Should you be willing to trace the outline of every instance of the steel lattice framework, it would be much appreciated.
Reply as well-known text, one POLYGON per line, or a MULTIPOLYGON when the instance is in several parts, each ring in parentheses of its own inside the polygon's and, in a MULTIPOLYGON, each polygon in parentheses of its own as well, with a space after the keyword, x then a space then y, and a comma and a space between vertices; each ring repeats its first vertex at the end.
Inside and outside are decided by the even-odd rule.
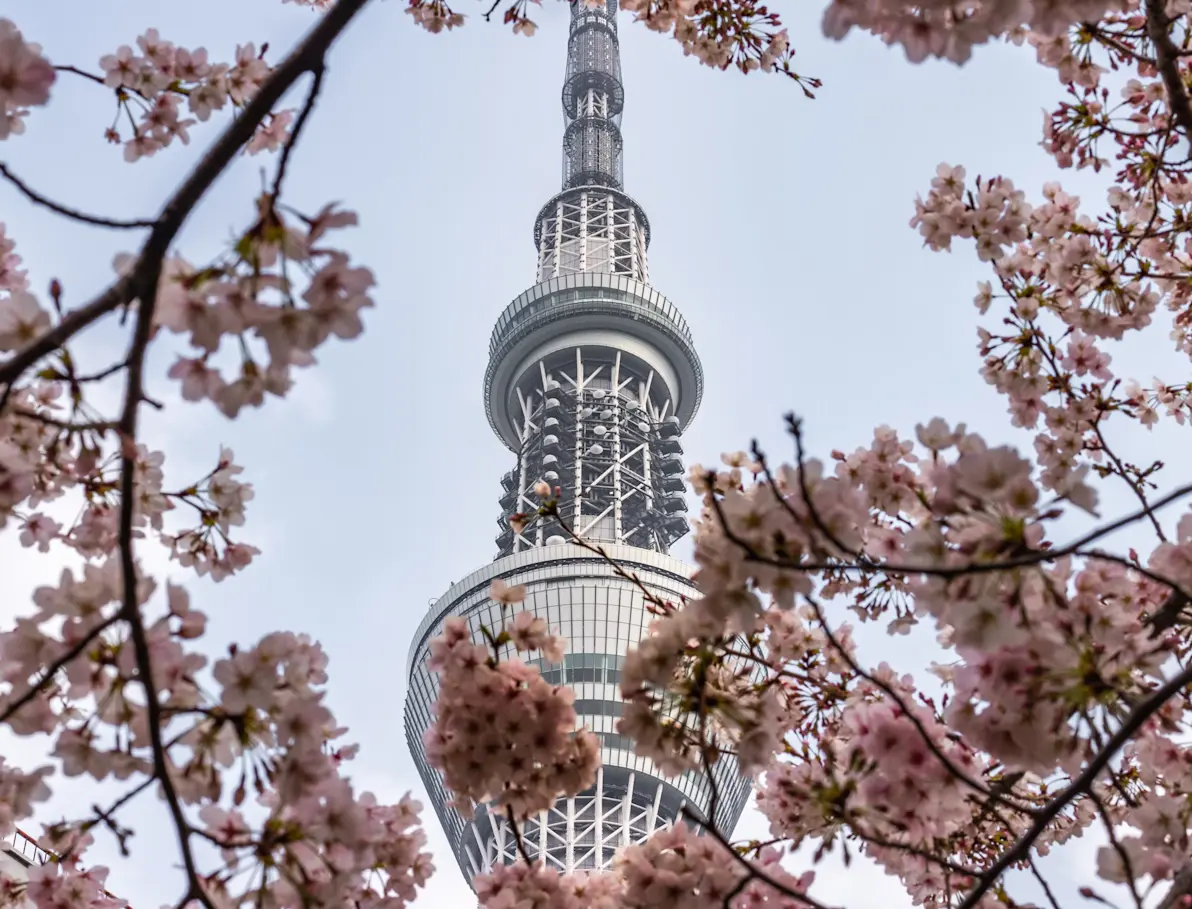
POLYGON ((666 554, 688 528, 680 435, 698 408, 703 389, 702 371, 687 324, 675 306, 648 284, 649 224, 641 207, 622 190, 620 118, 624 102, 613 0, 593 8, 574 0, 562 101, 565 117, 563 190, 540 210, 533 233, 538 252, 537 283, 508 304, 493 330, 483 388, 489 423, 517 459, 503 479, 496 560, 451 587, 435 602, 414 636, 409 657, 410 686, 405 715, 407 741, 465 878, 518 858, 515 839, 502 813, 482 806, 469 817, 457 812, 439 774, 427 763, 423 741, 432 721, 438 680, 426 667, 429 643, 449 616, 465 616, 476 641, 502 621, 500 607, 487 596, 493 579, 527 586, 526 606, 569 640, 564 663, 540 665, 545 680, 572 688, 579 722, 598 735, 603 765, 595 787, 524 823, 523 840, 530 857, 563 870, 608 867, 616 851, 692 813, 728 833, 740 817, 750 789, 730 757, 715 764, 716 817, 711 818, 713 783, 697 772, 666 780, 652 761, 634 754, 633 743, 616 731, 622 707, 619 686, 623 654, 646 634, 653 617, 641 587, 620 577, 607 562, 571 543, 560 526, 539 522, 515 533, 508 517, 539 507, 531 489, 541 479, 560 489, 560 510, 566 522, 584 537, 601 542, 610 557, 631 570, 647 591, 672 600, 697 596, 690 567, 666 554))

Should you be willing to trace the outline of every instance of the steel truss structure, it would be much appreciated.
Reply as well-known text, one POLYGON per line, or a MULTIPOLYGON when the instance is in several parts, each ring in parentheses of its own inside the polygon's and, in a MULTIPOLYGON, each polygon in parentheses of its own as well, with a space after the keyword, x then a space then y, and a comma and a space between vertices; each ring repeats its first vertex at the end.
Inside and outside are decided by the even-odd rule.
POLYGON ((649 223, 637 202, 618 190, 594 186, 568 190, 556 196, 540 211, 535 224, 534 237, 538 253, 538 283, 561 275, 591 272, 604 272, 627 275, 637 281, 648 283, 647 249, 649 240, 649 223))
POLYGON ((538 254, 537 283, 507 305, 494 327, 483 385, 489 424, 517 458, 502 480, 497 559, 451 587, 433 604, 411 642, 405 721, 408 745, 465 878, 519 858, 515 838, 502 812, 483 806, 466 816, 457 811, 439 773, 428 765, 423 742, 432 721, 438 678, 426 667, 430 644, 449 616, 464 616, 477 643, 504 619, 487 594, 493 579, 527 586, 525 606, 569 640, 565 661, 540 667, 546 681, 573 689, 579 724, 592 730, 600 741, 602 765, 595 787, 524 823, 520 830, 529 857, 565 871, 607 867, 618 850, 691 813, 730 833, 744 807, 750 788, 730 756, 714 764, 714 784, 698 772, 668 779, 616 729, 623 708, 618 682, 625 653, 647 633, 653 617, 642 589, 672 600, 699 596, 690 579, 693 569, 666 554, 688 528, 680 435, 700 405, 704 379, 689 329, 677 308, 648 284, 649 223, 641 206, 623 191, 620 122, 624 102, 613 0, 593 8, 573 0, 563 101, 565 117, 563 187, 538 215, 533 232, 538 254), (539 520, 516 532, 509 516, 538 509, 533 487, 542 480, 558 488, 562 519, 584 538, 602 543, 609 557, 631 570, 642 587, 616 574, 606 561, 567 541, 563 528, 539 520))
MULTIPOLYGON (((577 797, 559 800, 551 810, 528 820, 519 827, 524 847, 531 860, 539 860, 562 871, 608 869, 618 848, 640 841, 680 819, 680 803, 673 798, 674 791, 646 774, 642 776, 614 767, 600 770, 595 788, 577 797)), ((479 873, 499 863, 512 863, 519 860, 516 837, 506 818, 486 809, 469 824, 468 833, 473 841, 463 843, 466 860, 473 873, 479 873)))
POLYGON ((568 525, 587 540, 624 543, 663 552, 687 531, 680 424, 671 412, 672 401, 662 380, 655 385, 656 372, 621 351, 587 351, 578 347, 538 361, 538 369, 515 386, 521 413, 519 464, 502 481, 505 488, 497 541, 501 556, 528 547, 565 542, 562 532, 539 521, 521 533, 515 533, 507 516, 518 511, 535 511, 538 503, 530 488, 541 479, 560 489, 561 510, 568 525))

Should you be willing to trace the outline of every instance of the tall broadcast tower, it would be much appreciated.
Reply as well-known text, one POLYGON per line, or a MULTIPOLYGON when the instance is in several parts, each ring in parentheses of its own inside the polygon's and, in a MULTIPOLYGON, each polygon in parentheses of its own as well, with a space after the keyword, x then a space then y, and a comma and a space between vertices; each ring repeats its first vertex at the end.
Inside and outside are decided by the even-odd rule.
MULTIPOLYGON (((426 667, 429 643, 449 616, 465 616, 478 643, 481 625, 500 627, 500 607, 487 597, 493 579, 527 586, 525 605, 569 642, 564 663, 539 665, 546 681, 572 687, 579 721, 600 740, 602 765, 595 787, 524 823, 523 838, 530 856, 566 871, 608 867, 617 849, 679 820, 682 806, 706 818, 712 800, 709 782, 697 772, 665 780, 652 762, 634 754, 633 742, 615 732, 622 705, 619 688, 623 654, 645 634, 651 620, 639 588, 616 576, 607 562, 566 541, 561 528, 538 521, 519 534, 509 525, 509 515, 539 507, 531 489, 540 479, 561 488, 560 511, 570 526, 638 576, 648 589, 670 599, 695 596, 691 567, 667 554, 670 546, 688 531, 680 434, 699 407, 703 375, 688 327, 676 307, 647 282, 648 222, 642 207, 622 190, 622 139, 619 126, 624 101, 614 0, 594 8, 573 0, 562 103, 565 119, 562 190, 539 211, 533 231, 538 255, 537 282, 505 308, 492 332, 484 392, 489 423, 518 459, 502 480, 497 559, 449 588, 432 606, 412 641, 405 719, 407 742, 466 879, 517 857, 515 840, 501 812, 480 807, 472 817, 458 814, 438 772, 428 765, 423 743, 436 695, 437 679, 426 667)), ((732 759, 715 764, 719 802, 715 824, 730 831, 744 808, 749 789, 732 759)))

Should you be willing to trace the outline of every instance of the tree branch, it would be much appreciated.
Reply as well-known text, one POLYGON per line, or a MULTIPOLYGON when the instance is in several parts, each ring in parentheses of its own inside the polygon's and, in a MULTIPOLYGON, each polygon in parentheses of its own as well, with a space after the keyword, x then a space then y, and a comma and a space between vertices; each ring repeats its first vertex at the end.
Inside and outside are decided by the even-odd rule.
POLYGON ((156 223, 152 220, 141 219, 133 220, 114 219, 101 216, 91 215, 55 202, 35 191, 13 173, 4 163, 0 163, 0 174, 31 202, 70 219, 95 226, 122 229, 151 228, 156 223))
POLYGON ((0 363, 0 385, 12 386, 23 372, 44 356, 59 348, 69 339, 86 327, 131 299, 133 281, 129 275, 119 279, 89 303, 80 308, 70 311, 52 328, 19 350, 9 358, 0 363))
POLYGON ((719 843, 746 872, 744 883, 738 883, 738 893, 746 887, 751 880, 758 880, 780 893, 790 898, 803 903, 812 909, 828 909, 822 903, 807 895, 784 885, 760 869, 737 851, 714 825, 702 819, 687 806, 683 805, 680 810, 686 818, 701 827, 719 843))
POLYGON ((0 713, 0 724, 5 723, 41 691, 50 679, 86 650, 100 634, 119 620, 119 613, 109 618, 93 629, 82 639, 75 644, 45 669, 40 679, 36 682, 23 694, 15 700, 6 705, 0 713))
POLYGON ((306 100, 291 132, 290 138, 283 148, 271 192, 273 200, 280 198, 281 188, 286 175, 291 156, 299 140, 301 134, 316 103, 322 87, 322 83, 326 70, 325 65, 320 65, 312 69, 312 81, 306 100))
POLYGON ((1192 107, 1178 64, 1179 52, 1171 40, 1169 29, 1172 21, 1167 18, 1165 0, 1147 0, 1146 7, 1147 34, 1155 48, 1156 66, 1162 78, 1169 99, 1169 107, 1176 122, 1183 131, 1186 142, 1192 142, 1192 107))
POLYGON ((275 104, 303 73, 322 70, 327 49, 369 0, 340 0, 277 68, 240 115, 229 126, 166 205, 146 241, 128 279, 128 298, 140 299, 127 357, 127 381, 119 426, 124 439, 121 454, 120 505, 118 542, 122 574, 122 617, 129 624, 139 680, 145 692, 147 721, 154 768, 172 817, 188 882, 187 895, 210 909, 215 909, 201 882, 190 841, 190 828, 173 782, 162 734, 163 717, 146 630, 140 608, 133 531, 136 497, 136 450, 139 408, 145 398, 144 378, 145 354, 153 332, 153 320, 163 260, 172 241, 188 216, 275 104))
POLYGON ((1105 747, 1091 759, 1085 769, 1076 779, 1049 802, 1037 810, 1033 824, 982 876, 973 889, 967 893, 956 909, 973 909, 1003 873, 1013 865, 1025 860, 1038 837, 1068 804, 1088 792, 1096 778, 1118 752, 1134 735, 1150 717, 1170 699, 1192 683, 1192 665, 1189 665, 1143 700, 1123 721, 1120 727, 1107 741, 1105 747))

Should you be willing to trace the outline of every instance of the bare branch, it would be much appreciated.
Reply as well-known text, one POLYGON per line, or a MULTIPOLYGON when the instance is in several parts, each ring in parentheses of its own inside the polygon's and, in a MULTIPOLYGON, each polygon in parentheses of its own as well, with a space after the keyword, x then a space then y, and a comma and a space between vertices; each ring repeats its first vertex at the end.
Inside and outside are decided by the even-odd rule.
POLYGON ((0 174, 31 202, 72 220, 95 226, 119 229, 128 229, 151 228, 156 223, 152 220, 140 219, 131 220, 116 219, 88 214, 56 202, 35 191, 13 173, 4 163, 0 163, 0 174))
POLYGON ((77 67, 70 65, 55 65, 54 70, 61 72, 68 72, 82 77, 99 84, 107 88, 111 88, 101 76, 87 72, 77 67))
POLYGON ((312 80, 306 100, 291 132, 290 138, 283 148, 271 192, 272 199, 277 200, 280 196, 281 190, 287 171, 291 156, 298 143, 301 134, 314 108, 321 90, 326 67, 321 64, 312 69, 312 80))

